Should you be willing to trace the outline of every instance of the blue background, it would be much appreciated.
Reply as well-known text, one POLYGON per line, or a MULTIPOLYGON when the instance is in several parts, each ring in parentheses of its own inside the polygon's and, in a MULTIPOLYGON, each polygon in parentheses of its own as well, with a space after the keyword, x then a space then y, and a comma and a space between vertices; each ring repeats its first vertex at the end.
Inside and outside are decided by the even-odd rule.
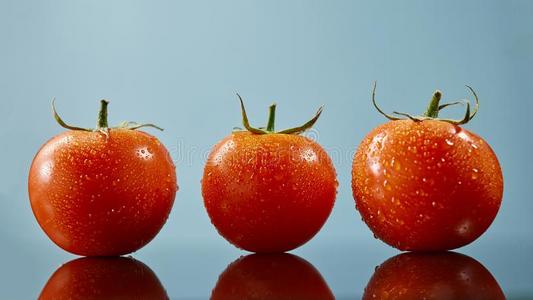
MULTIPOLYGON (((226 265, 243 253, 220 238, 210 223, 202 203, 200 181, 205 158, 211 146, 241 124, 235 91, 240 93, 246 101, 252 124, 261 125, 266 121, 267 106, 273 101, 278 102, 278 128, 298 125, 310 117, 321 103, 326 109, 311 134, 332 154, 338 172, 339 192, 333 213, 317 237, 294 252, 316 265, 335 294, 352 299, 360 295, 375 266, 397 251, 374 239, 355 210, 350 186, 351 157, 358 143, 370 129, 385 121, 370 105, 371 82, 378 80, 377 97, 386 111, 399 110, 421 113, 435 88, 442 89, 445 101, 470 97, 464 85, 473 85, 481 99, 480 113, 465 127, 485 138, 497 153, 504 171, 505 191, 501 211, 489 231, 473 244, 459 250, 482 262, 493 273, 509 296, 532 292, 533 206, 530 195, 533 168, 530 113, 533 109, 530 92, 533 66, 533 1, 120 1, 0 1, 0 111, 2 116, 0 158, 0 297, 5 298, 34 298, 55 269, 74 257, 53 245, 39 228, 31 212, 27 192, 27 174, 32 158, 43 143, 63 130, 50 117, 50 100, 56 96, 58 110, 66 121, 87 128, 95 123, 99 98, 110 99, 110 123, 128 120, 153 122, 167 129, 163 132, 151 131, 167 146, 176 162, 180 189, 169 220, 155 240, 133 256, 148 264, 158 275, 172 298, 206 298, 226 265)), ((447 116, 461 116, 462 110, 454 109, 447 116)))

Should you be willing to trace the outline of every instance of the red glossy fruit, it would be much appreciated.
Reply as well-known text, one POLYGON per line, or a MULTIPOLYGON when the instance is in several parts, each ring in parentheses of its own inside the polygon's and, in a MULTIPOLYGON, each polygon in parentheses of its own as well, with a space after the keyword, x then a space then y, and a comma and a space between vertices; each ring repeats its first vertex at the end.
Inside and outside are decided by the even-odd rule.
POLYGON ((122 257, 118 258, 86 258, 73 260, 62 266, 52 275, 44 287, 39 297, 40 300, 85 299, 169 299, 164 288, 157 277, 151 269, 141 262, 131 258, 122 257))
POLYGON ((316 142, 297 134, 312 126, 319 116, 320 112, 304 126, 275 133, 273 129, 274 106, 271 107, 271 117, 266 131, 250 127, 242 105, 244 124, 248 132, 234 132, 216 145, 209 155, 205 168, 202 183, 202 192, 205 206, 212 222, 222 236, 237 247, 254 252, 282 252, 296 248, 311 239, 320 229, 327 219, 333 207, 337 186, 335 170, 328 155, 316 142))
POLYGON ((282 254, 254 254, 243 257, 230 264, 220 276, 210 298, 212 300, 252 299, 257 300, 277 299, 281 300, 286 299, 326 300, 335 298, 327 284, 318 271, 310 263, 299 257, 294 255, 284 253, 282 254))
MULTIPOLYGON (((118 128, 107 128, 107 119, 102 118, 98 130, 86 130, 66 125, 56 114, 60 124, 72 130, 62 133, 48 141, 37 154, 31 166, 29 177, 29 193, 32 209, 39 224, 52 241, 62 248, 74 254, 89 256, 109 256, 126 254, 137 250, 153 239, 165 223, 171 209, 177 190, 175 168, 168 151, 156 138, 146 133, 134 130, 138 125, 125 126, 118 128)), ((104 112, 108 102, 102 102, 104 112)))
POLYGON ((377 237, 390 245, 402 250, 425 251, 454 249, 470 243, 480 236, 491 224, 499 209, 503 193, 503 177, 497 158, 488 144, 481 137, 458 126, 469 121, 476 113, 470 114, 469 105, 464 119, 459 121, 438 119, 438 111, 446 106, 439 106, 440 92, 436 91, 427 113, 422 117, 410 117, 407 121, 386 115, 393 120, 378 127, 368 134, 359 146, 353 162, 352 185, 356 206, 363 219, 377 237))
POLYGON ((506 297, 496 280, 484 266, 472 258, 461 254, 449 252, 431 254, 405 253, 391 258, 378 267, 365 288, 363 299, 403 300, 422 299, 433 300, 441 299, 502 300, 506 297))

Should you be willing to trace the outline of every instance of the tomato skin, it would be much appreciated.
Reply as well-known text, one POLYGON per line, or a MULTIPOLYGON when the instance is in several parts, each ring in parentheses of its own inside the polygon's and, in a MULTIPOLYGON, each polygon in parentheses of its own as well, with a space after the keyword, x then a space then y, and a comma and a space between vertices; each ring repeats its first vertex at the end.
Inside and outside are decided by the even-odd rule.
POLYGON ((76 259, 65 264, 55 271, 46 284, 40 294, 39 300, 83 299, 169 299, 164 288, 155 274, 150 268, 141 262, 134 259, 125 257, 111 258, 103 258, 86 257, 76 259))
POLYGON ((211 294, 211 300, 253 299, 257 300, 266 299, 318 299, 322 300, 335 299, 327 284, 317 269, 316 269, 307 261, 297 256, 285 253, 280 254, 252 254, 238 259, 229 265, 224 272, 220 275, 216 285, 211 294))
POLYGON ((327 219, 334 205, 337 185, 335 169, 327 153, 315 142, 302 136, 283 134, 269 134, 259 135, 246 132, 236 132, 226 137, 215 146, 209 156, 204 171, 202 183, 202 192, 204 203, 211 221, 221 235, 234 245, 245 250, 264 253, 289 251, 307 242, 319 231, 327 219))
POLYGON ((172 207, 177 189, 175 167, 167 150, 156 138, 144 132, 122 129, 110 129, 107 136, 101 132, 67 131, 53 138, 42 147, 35 157, 30 170, 29 179, 29 196, 33 212, 39 224, 52 241, 65 250, 75 254, 87 256, 110 256, 127 254, 137 250, 154 238, 166 221, 172 207))
POLYGON ((428 299, 455 299, 504 300, 505 296, 497 281, 485 267, 474 259, 464 255, 452 252, 432 253, 411 253, 401 254, 389 259, 378 267, 367 285, 362 300, 373 299, 395 300, 428 299))
POLYGON ((454 249, 470 243, 479 237, 491 224, 499 210, 503 193, 503 176, 496 156, 488 144, 480 137, 458 126, 441 121, 429 120, 418 122, 407 120, 400 120, 386 123, 374 129, 361 143, 354 158, 352 173, 352 187, 357 209, 376 237, 401 250, 422 251, 433 251, 454 249))

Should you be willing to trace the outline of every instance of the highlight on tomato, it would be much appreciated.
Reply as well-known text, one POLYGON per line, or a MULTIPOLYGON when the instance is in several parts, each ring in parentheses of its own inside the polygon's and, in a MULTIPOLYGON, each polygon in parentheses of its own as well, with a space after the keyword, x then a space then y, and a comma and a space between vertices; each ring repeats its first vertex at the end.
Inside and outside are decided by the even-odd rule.
POLYGON ((116 127, 109 127, 107 119, 107 101, 102 100, 96 129, 88 129, 67 125, 58 115, 52 102, 54 117, 59 124, 68 130, 54 137, 42 146, 34 159, 29 172, 29 196, 33 212, 40 226, 52 241, 65 250, 75 254, 87 256, 111 256, 127 254, 137 250, 152 240, 164 225, 171 210, 177 189, 175 167, 168 152, 158 139, 147 133, 136 130, 143 127, 151 127, 160 128, 152 124, 139 124, 132 122, 124 122, 116 127))
POLYGON ((139 261, 129 257, 98 258, 94 257, 83 257, 71 261, 58 268, 49 279, 43 288, 39 296, 38 300, 77 299, 168 299, 169 298, 164 288, 154 272, 146 265, 139 261))
POLYGON ((239 97, 241 106, 244 130, 236 130, 216 144, 209 155, 203 174, 202 191, 205 206, 212 223, 223 237, 237 247, 248 251, 266 253, 289 251, 307 242, 320 230, 333 208, 337 188, 336 173, 330 157, 318 143, 299 134, 312 127, 322 113, 322 107, 311 120, 299 127, 278 131, 274 128, 276 104, 270 105, 270 113, 267 126, 263 129, 250 126, 242 98, 239 97))
POLYGON ((215 287, 212 291, 210 300, 243 299, 267 300, 274 299, 293 299, 322 300, 335 299, 333 294, 328 285, 319 272, 313 265, 298 256, 286 253, 279 254, 253 254, 242 257, 231 263, 219 277, 215 287))
POLYGON ((469 101, 440 104, 441 92, 435 91, 424 116, 417 116, 395 112, 393 116, 385 113, 375 104, 375 84, 371 98, 376 109, 391 121, 372 130, 360 144, 354 157, 352 173, 352 187, 357 209, 375 236, 388 244, 401 250, 418 251, 433 251, 454 249, 469 244, 485 232, 495 218, 501 204, 503 193, 503 176, 497 157, 487 142, 477 135, 461 127, 472 119, 478 111, 479 101, 473 89, 467 86, 475 98, 475 107, 471 113, 469 101), (439 111, 456 104, 466 104, 465 116, 459 120, 439 118, 439 111))
POLYGON ((504 293, 496 280, 488 270, 479 262, 468 256, 452 252, 426 253, 416 253, 412 252, 398 255, 389 259, 376 268, 364 291, 363 300, 372 299, 394 299, 398 300, 427 299, 458 299, 501 300, 506 299, 504 293))

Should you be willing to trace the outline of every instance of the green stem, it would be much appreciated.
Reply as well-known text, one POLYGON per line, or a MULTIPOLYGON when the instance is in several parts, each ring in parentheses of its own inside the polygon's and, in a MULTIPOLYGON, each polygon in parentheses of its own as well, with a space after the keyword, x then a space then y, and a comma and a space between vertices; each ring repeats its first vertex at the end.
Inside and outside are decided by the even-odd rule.
POLYGON ((269 116, 267 126, 266 128, 255 128, 250 125, 242 97, 237 93, 237 96, 240 102, 242 118, 243 125, 245 129, 254 134, 270 134, 274 133, 283 134, 299 134, 313 126, 320 116, 324 107, 320 107, 313 118, 304 124, 300 126, 279 131, 276 132, 274 124, 275 122, 275 117, 276 103, 272 104, 269 108, 269 116))
MULTIPOLYGON (((108 128, 109 129, 107 117, 108 115, 108 109, 107 109, 109 102, 105 100, 101 100, 101 105, 100 110, 98 116, 97 125, 96 129, 91 129, 78 127, 69 125, 63 121, 57 112, 55 106, 55 97, 52 101, 52 111, 54 118, 61 127, 71 130, 86 131, 90 132, 97 131, 102 131, 107 132, 108 128)), ((123 122, 118 126, 112 128, 122 129, 135 130, 144 127, 151 127, 155 128, 159 130, 163 130, 163 129, 153 124, 148 123, 146 124, 141 124, 134 122, 123 122)))
POLYGON ((106 128, 108 128, 108 112, 107 108, 109 103, 107 100, 102 99, 100 102, 101 102, 101 105, 100 110, 98 116, 97 125, 97 129, 106 128))
MULTIPOLYGON (((477 114, 479 107, 479 100, 477 95, 471 87, 467 85, 467 87, 473 95, 475 100, 475 105, 471 114, 470 103, 468 100, 463 100, 439 105, 442 95, 442 94, 439 90, 435 91, 425 113, 421 116, 417 116, 406 113, 393 111, 393 114, 407 118, 415 122, 419 122, 427 120, 433 120, 445 122, 456 125, 462 125, 468 123, 477 114), (461 119, 446 119, 438 118, 439 111, 445 108, 461 104, 467 105, 464 117, 461 119)), ((401 120, 403 119, 386 113, 380 109, 376 102, 375 97, 376 83, 374 82, 372 93, 372 102, 377 111, 391 121, 401 120)))
POLYGON ((275 119, 276 105, 274 102, 269 108, 269 112, 268 121, 266 129, 269 132, 274 132, 275 128, 275 119))
POLYGON ((436 118, 438 117, 439 109, 439 103, 441 99, 442 93, 438 90, 437 89, 434 93, 426 111, 424 114, 425 117, 436 118))

